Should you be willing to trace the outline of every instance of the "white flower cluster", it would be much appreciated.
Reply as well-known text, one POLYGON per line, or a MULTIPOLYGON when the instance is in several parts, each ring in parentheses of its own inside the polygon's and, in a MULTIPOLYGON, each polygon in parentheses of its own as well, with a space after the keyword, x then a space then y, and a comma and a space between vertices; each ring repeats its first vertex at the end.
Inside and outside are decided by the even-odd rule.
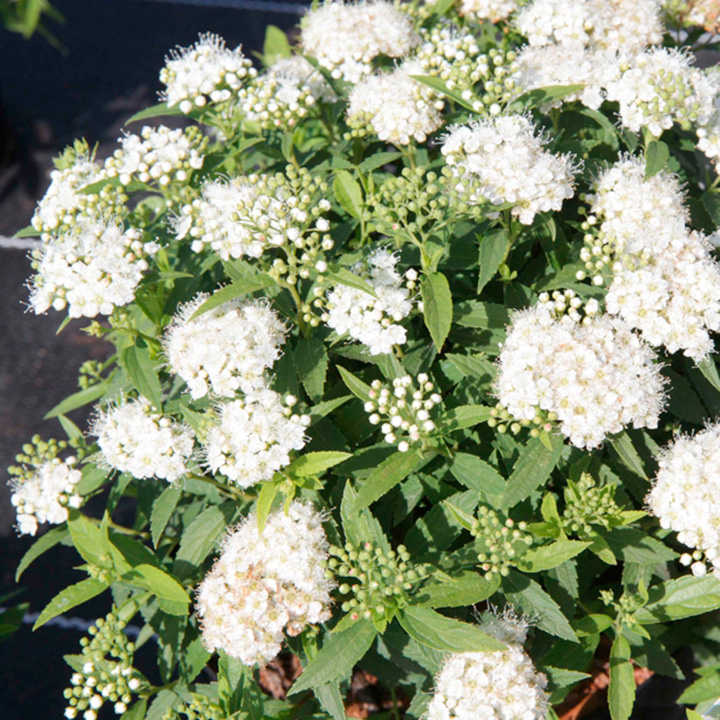
POLYGON ((545 141, 531 121, 523 116, 511 115, 485 119, 472 124, 454 127, 445 139, 442 150, 452 178, 454 191, 473 205, 485 201, 497 205, 513 203, 512 213, 524 224, 531 224, 537 213, 552 210, 560 210, 564 200, 573 197, 574 168, 571 156, 554 154, 544 150, 545 141))
POLYGON ((145 256, 152 256, 160 247, 154 242, 143 242, 141 233, 134 229, 125 230, 118 224, 83 218, 72 229, 57 237, 52 237, 32 252, 32 266, 35 272, 30 281, 30 305, 36 314, 45 313, 51 306, 56 310, 68 309, 69 317, 94 317, 99 314, 110 315, 115 308, 132 302, 136 288, 148 266, 145 256))
POLYGON ((238 391, 249 392, 265 386, 265 373, 279 357, 285 334, 285 327, 267 302, 259 300, 232 300, 210 310, 193 319, 194 314, 209 296, 202 292, 180 309, 166 331, 164 345, 170 369, 187 383, 191 396, 196 399, 204 396, 210 392, 223 397, 233 397, 238 391))
POLYGON ((22 534, 35 535, 40 524, 48 522, 58 524, 68 519, 68 507, 79 508, 83 499, 75 493, 75 487, 82 477, 80 471, 74 468, 76 458, 70 457, 63 462, 58 457, 38 465, 34 473, 17 481, 12 488, 11 503, 16 509, 18 531, 22 534))
POLYGON ((585 317, 581 322, 567 313, 559 317, 552 311, 552 303, 542 303, 515 314, 501 349, 496 390, 499 400, 515 419, 526 422, 535 420, 539 412, 544 412, 559 423, 560 431, 578 448, 597 448, 608 435, 618 433, 626 426, 655 428, 664 405, 663 380, 651 349, 622 321, 606 316, 585 317))
POLYGON ((406 56, 419 42, 419 37, 414 30, 411 19, 389 2, 382 0, 373 0, 349 4, 339 1, 329 2, 308 12, 301 23, 301 43, 306 53, 313 57, 337 79, 341 78, 354 83, 372 71, 372 60, 380 55, 398 58, 406 56))
POLYGON ((134 400, 127 400, 114 407, 99 412, 94 422, 92 432, 96 436, 104 460, 112 467, 123 472, 128 472, 137 478, 157 477, 174 483, 188 470, 187 463, 193 451, 194 435, 191 429, 154 410, 146 398, 141 398, 134 400))
POLYGON ((644 127, 657 138, 676 122, 685 127, 706 125, 712 116, 716 91, 715 85, 701 69, 692 66, 690 57, 672 49, 652 48, 638 55, 624 67, 618 79, 607 84, 607 98, 620 104, 620 119, 623 125, 636 132, 644 127))
POLYGON ((200 197, 182 207, 172 224, 179 240, 189 235, 192 240, 192 251, 199 252, 210 246, 223 260, 236 259, 246 256, 258 259, 268 247, 292 246, 302 252, 301 258, 308 266, 314 261, 319 250, 308 234, 321 233, 318 240, 323 251, 331 249, 334 243, 328 232, 329 223, 322 215, 331 209, 328 199, 316 197, 311 187, 306 186, 303 191, 297 192, 296 187, 280 174, 274 175, 252 175, 234 178, 228 181, 218 180, 205 183, 200 197))
POLYGON ((604 49, 625 53, 635 53, 650 45, 660 43, 662 39, 661 3, 657 0, 579 0, 569 3, 565 0, 534 0, 517 14, 515 21, 516 27, 528 40, 531 45, 538 46, 553 44, 567 46, 575 45, 592 49, 604 49))
POLYGON ((482 629, 507 645, 506 649, 490 652, 471 652, 450 654, 435 681, 435 691, 430 701, 427 712, 427 720, 475 720, 479 718, 498 720, 545 720, 550 706, 545 688, 547 683, 545 676, 537 671, 522 646, 525 636, 526 628, 516 621, 495 618, 482 629))
POLYGON ((442 125, 442 109, 444 104, 430 88, 414 80, 411 75, 424 75, 421 65, 414 61, 407 61, 390 73, 369 76, 356 84, 349 96, 347 119, 349 126, 357 128, 369 125, 380 140, 398 145, 407 145, 414 141, 424 143, 428 136, 442 125))
POLYGON ((115 715, 123 715, 132 699, 132 695, 141 687, 141 681, 132 665, 125 662, 103 659, 100 667, 89 661, 84 663, 81 668, 82 672, 74 672, 70 681, 72 689, 80 694, 72 694, 63 716, 69 720, 73 720, 80 717, 84 720, 97 720, 98 713, 108 700, 112 702, 115 715), (82 707, 86 708, 83 712, 82 707))
POLYGON ((162 188, 173 181, 185 182, 194 171, 202 167, 204 159, 204 149, 207 142, 196 127, 173 130, 163 125, 156 127, 144 126, 139 134, 128 134, 121 139, 120 146, 105 162, 105 171, 108 177, 118 177, 123 186, 135 180, 145 183, 158 183, 162 188))
POLYGON ((255 512, 225 538, 220 556, 197 590, 196 607, 201 621, 203 645, 210 651, 222 650, 245 665, 265 664, 280 652, 283 641, 283 631, 295 637, 309 624, 324 622, 330 618, 331 584, 326 577, 328 546, 320 514, 309 505, 296 501, 289 506, 287 513, 280 510, 269 515, 262 533, 258 529, 258 520, 255 512))
POLYGON ((249 84, 238 91, 238 105, 243 115, 249 120, 257 123, 264 128, 291 127, 308 115, 311 110, 319 101, 332 102, 337 99, 333 90, 318 70, 313 67, 303 56, 295 55, 287 58, 281 58, 249 84))
POLYGON ((465 16, 475 20, 490 20, 493 24, 505 19, 519 8, 518 0, 460 0, 458 11, 461 16, 465 16))
POLYGON ((364 409, 369 415, 369 422, 374 425, 380 425, 386 443, 397 444, 399 452, 408 452, 411 443, 416 444, 435 430, 436 426, 432 418, 432 410, 443 401, 427 374, 419 373, 415 382, 411 376, 407 375, 394 379, 391 386, 386 386, 379 380, 373 380, 369 394, 369 400, 365 402, 364 409))
POLYGON ((693 436, 682 435, 662 451, 658 459, 659 467, 653 487, 647 498, 649 509, 659 520, 662 527, 677 532, 679 541, 696 550, 693 554, 684 555, 681 559, 682 564, 691 564, 692 573, 701 577, 707 573, 706 561, 716 572, 720 572, 720 506, 717 501, 720 494, 720 425, 714 424, 693 436))
POLYGON ((711 245, 706 237, 687 228, 688 216, 679 182, 675 176, 665 170, 645 180, 643 160, 639 158, 624 158, 604 172, 598 179, 592 201, 593 220, 600 219, 598 236, 588 235, 588 246, 582 250, 581 257, 591 270, 612 262, 612 280, 606 298, 607 312, 619 315, 632 327, 640 330, 645 340, 655 346, 663 345, 671 354, 682 349, 685 355, 699 361, 714 349, 710 333, 720 330, 720 267, 711 254, 711 245))
POLYGON ((371 254, 365 262, 354 267, 353 271, 364 279, 373 290, 374 295, 358 288, 338 284, 327 294, 327 309, 322 318, 327 325, 341 335, 346 334, 367 346, 372 355, 392 352, 393 345, 402 345, 406 340, 406 330, 398 323, 410 314, 413 304, 410 294, 418 275, 412 268, 405 273, 406 284, 402 283, 402 277, 396 269, 398 258, 386 249, 378 249, 371 254))
POLYGON ((310 421, 309 416, 293 414, 291 408, 296 398, 289 396, 284 401, 279 394, 266 387, 246 393, 243 398, 230 401, 218 406, 218 422, 209 429, 205 443, 207 464, 213 472, 221 472, 233 482, 244 488, 272 479, 274 473, 290 463, 290 451, 302 449, 306 442, 305 431, 310 421))
POLYGON ((201 34, 196 44, 186 48, 179 48, 170 52, 165 65, 160 72, 160 80, 166 87, 160 98, 170 107, 178 106, 183 113, 188 113, 209 103, 222 103, 230 100, 248 78, 254 77, 256 73, 251 61, 243 55, 241 47, 230 50, 222 38, 211 33, 201 34))
POLYGON ((43 239, 47 241, 50 234, 56 234, 68 231, 78 219, 90 217, 109 219, 123 214, 126 197, 118 188, 108 184, 97 193, 84 193, 80 191, 83 187, 103 180, 105 176, 101 166, 89 157, 87 152, 75 157, 68 167, 52 171, 50 184, 45 194, 39 203, 31 221, 33 228, 44 235, 43 239))

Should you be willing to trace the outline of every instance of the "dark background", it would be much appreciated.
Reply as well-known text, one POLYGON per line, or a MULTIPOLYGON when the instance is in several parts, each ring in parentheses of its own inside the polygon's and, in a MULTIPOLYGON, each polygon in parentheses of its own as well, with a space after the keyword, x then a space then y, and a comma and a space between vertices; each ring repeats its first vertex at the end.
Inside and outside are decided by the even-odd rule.
MULTIPOLYGON (((246 8, 263 5, 262 0, 245 2, 245 9, 213 7, 219 0, 206 5, 154 0, 53 0, 67 22, 50 27, 67 52, 61 54, 38 35, 28 41, 0 28, 0 236, 9 237, 29 223, 35 204, 47 186, 52 157, 79 136, 99 145, 99 156, 109 155, 127 117, 157 101, 158 73, 169 48, 193 43, 199 32, 212 31, 223 36, 231 48, 241 43, 247 52, 261 49, 265 26, 271 23, 286 29, 297 23, 298 14, 268 11, 279 7, 269 2, 260 10, 246 8)), ((62 318, 56 313, 40 317, 24 312, 27 292, 23 285, 30 272, 25 250, 0 247, 0 280, 3 296, 0 308, 0 550, 0 594, 15 587, 13 577, 17 562, 32 540, 16 537, 4 470, 19 449, 34 433, 63 437, 55 421, 41 422, 44 412, 75 390, 78 366, 87 358, 101 359, 107 351, 106 345, 79 332, 84 322, 73 322, 59 335, 54 334, 62 318)), ((9 640, 0 643, 0 720, 59 720, 63 715, 62 691, 71 675, 61 655, 78 651, 79 630, 48 626, 32 634, 27 624, 9 640)), ((74 550, 58 546, 32 566, 21 579, 22 597, 36 613, 63 587, 83 577, 71 568, 79 562, 74 550)), ((668 680, 653 679, 643 687, 634 718, 661 720, 685 717, 670 706, 679 689, 668 680)), ((91 619, 108 611, 107 598, 101 598, 76 609, 71 614, 91 619)), ((72 417, 82 428, 86 419, 76 414, 72 417)), ((230 6, 243 0, 224 0, 230 6)))

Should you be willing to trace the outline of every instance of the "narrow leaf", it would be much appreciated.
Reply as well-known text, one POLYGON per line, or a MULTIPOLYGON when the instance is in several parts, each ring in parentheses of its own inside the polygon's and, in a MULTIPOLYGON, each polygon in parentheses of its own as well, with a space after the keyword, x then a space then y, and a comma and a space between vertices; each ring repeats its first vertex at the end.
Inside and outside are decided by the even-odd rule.
POLYGON ((126 120, 125 125, 128 125, 132 123, 154 118, 168 116, 175 116, 183 114, 179 107, 170 107, 165 103, 160 103, 144 109, 136 113, 126 120))
POLYGON ((176 487, 169 486, 153 502, 150 520, 151 535, 153 546, 157 547, 160 538, 182 495, 182 491, 176 487))
POLYGON ((363 199, 362 190, 359 184, 350 174, 347 170, 338 170, 335 175, 333 186, 334 193, 337 200, 340 205, 348 214, 357 219, 361 218, 363 210, 363 199))
POLYGON ((182 616, 187 615, 190 602, 190 598, 182 586, 170 575, 159 568, 148 564, 142 564, 135 567, 123 577, 124 580, 150 591, 158 597, 161 609, 170 614, 182 616))
POLYGON ((36 540, 30 547, 23 556, 17 568, 15 575, 15 582, 18 582, 21 576, 28 567, 31 564, 48 550, 61 542, 69 536, 69 531, 66 525, 62 525, 49 530, 36 540))
POLYGON ((64 415, 71 411, 84 406, 95 401, 106 393, 108 389, 108 382, 102 382, 79 391, 66 398, 47 413, 43 419, 49 419, 54 418, 60 415, 64 415))
POLYGON ((524 572, 539 572, 554 568, 579 554, 592 543, 589 542, 561 539, 544 546, 530 550, 523 554, 519 562, 519 568, 524 572))
POLYGON ((293 353, 294 360, 299 378, 311 399, 317 401, 323 397, 328 365, 328 356, 323 341, 315 337, 301 338, 293 353))
POLYGON ((100 594, 108 588, 109 584, 90 577, 66 588, 56 595, 45 607, 41 612, 33 626, 33 631, 37 629, 50 620, 100 594))
POLYGON ((502 497, 501 505, 505 510, 509 509, 525 499, 548 479, 559 459, 563 449, 563 444, 560 438, 553 436, 551 440, 553 450, 548 450, 539 439, 532 440, 523 449, 515 465, 502 497))
POLYGON ((647 476, 645 472, 642 459, 635 448, 631 439, 627 432, 622 432, 611 440, 611 445, 624 464, 633 472, 642 478, 647 480, 647 476))
POLYGON ((347 387, 355 396, 364 401, 369 399, 370 386, 363 382, 352 373, 338 364, 337 369, 343 381, 347 387))
POLYGON ((259 276, 256 278, 244 279, 242 283, 236 282, 224 286, 216 291, 198 307, 190 319, 193 320, 201 315, 222 305, 230 301, 244 296, 267 287, 272 283, 271 279, 264 276, 259 276))
POLYGON ((286 472, 297 477, 305 477, 309 476, 320 475, 328 469, 353 457, 351 453, 336 451, 320 451, 302 454, 298 457, 286 468, 286 472))
POLYGON ((120 355, 120 360, 133 384, 142 395, 157 409, 162 409, 162 389, 160 381, 152 360, 147 349, 134 345, 122 351, 120 355))
POLYGON ((463 607, 476 604, 485 600, 492 596, 500 587, 500 578, 497 573, 489 580, 476 572, 469 571, 463 573, 457 577, 445 579, 428 585, 423 588, 420 598, 424 604, 434 608, 441 607, 463 607))
POLYGON ((501 263, 503 263, 507 253, 509 240, 505 230, 497 230, 490 233, 486 236, 480 238, 479 248, 477 293, 479 295, 490 280, 495 276, 501 263))
POLYGON ((630 659, 630 647, 627 641, 622 635, 618 635, 615 639, 611 648, 610 657, 610 682, 608 690, 608 703, 612 720, 628 720, 631 714, 635 698, 635 685, 633 668, 630 659))
POLYGON ((447 279, 442 273, 437 272, 423 275, 421 283, 421 292, 423 303, 423 311, 425 324, 438 351, 440 351, 450 330, 453 316, 453 310, 452 297, 447 279))

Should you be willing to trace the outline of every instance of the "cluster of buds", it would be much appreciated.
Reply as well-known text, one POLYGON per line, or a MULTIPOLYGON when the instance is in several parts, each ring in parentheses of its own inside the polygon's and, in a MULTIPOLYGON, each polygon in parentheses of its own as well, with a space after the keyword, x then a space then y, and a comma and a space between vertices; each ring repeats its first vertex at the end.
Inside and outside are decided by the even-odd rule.
POLYGON ((369 415, 369 422, 374 425, 379 425, 387 443, 396 444, 400 452, 407 452, 412 444, 423 443, 437 427, 432 417, 432 411, 442 400, 441 395, 435 391, 435 387, 426 373, 420 373, 414 382, 409 374, 393 380, 391 386, 386 386, 379 379, 372 382, 368 400, 363 407, 369 415))
POLYGON ((474 111, 482 114, 498 115, 506 105, 512 101, 519 93, 518 84, 515 77, 519 69, 516 51, 504 51, 493 48, 483 57, 483 79, 481 92, 473 94, 468 90, 464 90, 462 94, 465 101, 472 101, 474 111))
POLYGON ((534 418, 530 419, 523 418, 519 420, 513 417, 507 409, 502 403, 498 402, 490 411, 490 416, 487 422, 488 426, 496 429, 499 433, 503 434, 509 431, 514 435, 518 434, 524 429, 529 429, 529 433, 532 438, 537 438, 543 433, 548 433, 552 431, 557 420, 557 415, 553 412, 547 412, 539 408, 534 418))
POLYGON ((396 611, 407 605, 409 599, 429 576, 431 571, 430 566, 410 563, 410 554, 404 546, 398 546, 397 550, 386 550, 370 542, 365 542, 358 548, 347 542, 344 548, 331 546, 328 567, 336 577, 345 577, 351 580, 339 584, 338 591, 341 595, 349 596, 341 605, 343 612, 350 613, 353 619, 365 618, 380 621, 392 619, 396 611))
POLYGON ((133 667, 134 643, 129 640, 124 631, 127 622, 115 608, 104 618, 98 619, 95 624, 88 629, 89 638, 83 637, 80 642, 82 648, 78 668, 71 678, 71 687, 66 688, 63 694, 68 703, 64 716, 70 720, 80 717, 84 720, 96 720, 100 708, 107 702, 113 703, 113 708, 116 715, 125 714, 134 694, 144 685, 144 679, 133 667))
MULTIPOLYGON (((577 272, 576 279, 582 281, 589 277, 593 285, 600 286, 604 285, 608 274, 616 255, 616 248, 611 239, 597 229, 598 219, 596 215, 591 214, 580 224, 584 234, 583 239, 584 245, 580 252, 580 258, 586 268, 577 272)), ((585 199, 585 196, 581 195, 581 199, 585 199)))
POLYGON ((622 510, 615 500, 616 486, 604 483, 598 484, 590 474, 582 473, 580 479, 575 483, 568 478, 564 495, 566 506, 561 519, 563 528, 566 533, 586 538, 592 531, 592 525, 598 525, 606 529, 610 529, 623 523, 622 510))
POLYGON ((190 699, 179 706, 168 708, 161 717, 161 720, 177 720, 183 716, 189 720, 215 720, 216 718, 223 717, 224 712, 218 703, 214 702, 210 697, 199 693, 190 693, 190 699))
POLYGON ((576 323, 589 323, 600 311, 599 302, 593 298, 586 300, 581 299, 574 290, 569 289, 555 290, 549 293, 544 291, 538 295, 538 304, 547 308, 556 319, 566 316, 576 323))
POLYGON ((510 569, 533 543, 533 537, 527 530, 527 524, 523 521, 517 523, 510 518, 504 518, 496 511, 485 506, 480 506, 477 512, 477 517, 473 518, 470 530, 476 539, 475 546, 478 551, 478 560, 483 571, 490 577, 496 574, 507 576, 510 569))

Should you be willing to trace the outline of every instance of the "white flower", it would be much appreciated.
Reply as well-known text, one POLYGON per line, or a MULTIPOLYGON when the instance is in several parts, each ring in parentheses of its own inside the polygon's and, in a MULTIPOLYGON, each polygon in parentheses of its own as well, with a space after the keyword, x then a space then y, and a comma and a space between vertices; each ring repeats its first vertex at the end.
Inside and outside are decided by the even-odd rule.
POLYGON ((467 199, 472 205, 486 201, 496 205, 513 203, 512 213, 524 224, 531 224, 537 213, 561 209, 563 201, 573 196, 574 170, 572 157, 553 154, 544 150, 544 140, 530 120, 523 116, 511 115, 482 120, 472 124, 453 128, 445 139, 442 150, 451 173, 454 191, 467 199))
POLYGON ((33 474, 18 482, 12 486, 11 503, 16 509, 18 531, 22 534, 35 535, 39 525, 46 522, 58 524, 68 520, 68 507, 79 507, 82 500, 75 492, 75 487, 81 479, 81 472, 73 467, 75 460, 71 458, 64 462, 57 458, 40 465, 33 474))
POLYGON ((409 76, 424 74, 421 66, 416 61, 408 61, 390 73, 370 76, 359 82, 350 93, 347 115, 348 123, 351 127, 370 125, 380 140, 398 145, 407 145, 414 141, 421 143, 426 141, 428 135, 442 126, 442 101, 437 100, 432 90, 414 80, 409 76))
POLYGON ((703 126, 709 122, 714 111, 715 85, 702 70, 692 66, 690 57, 672 49, 653 48, 636 56, 617 80, 607 84, 607 98, 620 104, 620 118, 623 125, 636 132, 645 126, 653 136, 658 137, 677 122, 684 126, 696 125, 703 126))
POLYGON ((545 690, 547 680, 544 675, 537 672, 530 658, 523 649, 525 630, 519 623, 495 618, 482 629, 506 644, 506 648, 498 651, 454 653, 446 659, 435 681, 435 691, 428 706, 427 720, 545 720, 549 707, 548 696, 545 690))
POLYGON ((659 467, 653 487, 647 498, 649 509, 659 520, 662 527, 678 533, 678 540, 698 552, 686 557, 685 565, 695 559, 699 564, 691 568, 696 575, 704 574, 705 564, 700 562, 703 557, 718 572, 720 568, 720 424, 715 423, 693 436, 681 435, 662 451, 658 459, 659 467))
POLYGON ((327 325, 341 335, 346 334, 367 346, 372 355, 391 352, 394 345, 402 345, 406 339, 406 329, 397 323, 409 315, 413 306, 407 287, 403 287, 401 275, 396 270, 398 258, 388 250, 378 249, 368 258, 364 267, 360 265, 353 268, 354 272, 365 279, 374 292, 374 296, 360 289, 338 283, 327 295, 327 311, 323 318, 327 325))
POLYGON ((172 50, 166 59, 166 63, 160 72, 160 80, 166 87, 160 98, 170 107, 178 106, 182 112, 189 113, 192 109, 204 106, 208 103, 222 103, 232 98, 247 79, 255 76, 256 72, 250 60, 243 55, 241 46, 233 50, 227 48, 224 40, 216 35, 208 33, 199 35, 199 39, 193 46, 172 50))
POLYGON ((260 300, 231 300, 192 319, 193 315, 208 298, 208 294, 200 294, 187 304, 183 305, 166 331, 164 345, 170 369, 187 383, 192 398, 200 398, 212 391, 216 395, 231 397, 239 390, 246 392, 265 386, 264 372, 272 366, 279 356, 285 333, 283 324, 267 302, 260 300))
POLYGON ((142 233, 133 229, 124 230, 116 223, 86 218, 74 224, 72 229, 56 237, 51 237, 32 253, 32 264, 35 274, 30 280, 30 305, 35 313, 40 314, 52 307, 57 310, 68 308, 69 317, 94 317, 99 314, 108 315, 117 307, 133 302, 136 288, 149 266, 144 256, 154 254, 159 246, 153 242, 142 243, 142 233))
POLYGON ((157 183, 163 187, 174 181, 185 182, 193 171, 202 167, 204 159, 203 153, 206 142, 196 127, 173 130, 163 125, 156 127, 144 126, 139 134, 129 134, 120 139, 120 147, 105 161, 105 172, 110 177, 118 177, 124 186, 135 180, 145 183, 157 183))
POLYGON ((499 357, 499 371, 496 387, 497 397, 513 417, 519 420, 534 420, 539 410, 556 415, 562 433, 577 447, 592 448, 599 446, 607 436, 620 432, 626 426, 655 428, 664 405, 663 380, 651 349, 622 321, 606 316, 579 318, 568 313, 558 319, 549 307, 553 303, 541 303, 514 315, 499 357))
POLYGON ((460 0, 460 5, 457 12, 461 15, 469 17, 475 20, 489 20, 494 23, 504 20, 518 8, 519 4, 518 0, 460 0))
POLYGON ((360 2, 356 4, 345 4, 341 2, 329 2, 308 12, 301 23, 301 43, 306 53, 316 58, 321 65, 329 70, 334 78, 341 78, 354 83, 372 71, 371 61, 378 55, 400 58, 406 56, 420 41, 413 28, 411 20, 391 3, 380 0, 370 2, 360 2))
POLYGON ((266 388, 248 392, 244 398, 226 402, 218 408, 218 421, 208 432, 205 447, 207 464, 213 472, 220 472, 241 487, 249 487, 263 481, 271 479, 274 473, 289 464, 291 451, 302 449, 306 442, 305 430, 309 422, 309 416, 292 414, 279 394, 266 388))
POLYGON ((124 472, 128 472, 136 478, 158 477, 174 483, 187 471, 187 463, 193 451, 194 435, 191 429, 153 410, 146 398, 122 402, 118 405, 98 413, 93 425, 93 433, 97 438, 104 459, 112 467, 124 472))
POLYGON ((225 538, 220 556, 198 588, 196 599, 197 612, 201 621, 203 643, 209 651, 223 650, 246 665, 265 664, 279 653, 283 642, 283 631, 295 637, 309 624, 324 622, 330 618, 331 584, 326 577, 328 545, 319 514, 309 505, 295 500, 286 512, 279 510, 269 515, 261 534, 258 529, 258 518, 254 512, 225 538))

